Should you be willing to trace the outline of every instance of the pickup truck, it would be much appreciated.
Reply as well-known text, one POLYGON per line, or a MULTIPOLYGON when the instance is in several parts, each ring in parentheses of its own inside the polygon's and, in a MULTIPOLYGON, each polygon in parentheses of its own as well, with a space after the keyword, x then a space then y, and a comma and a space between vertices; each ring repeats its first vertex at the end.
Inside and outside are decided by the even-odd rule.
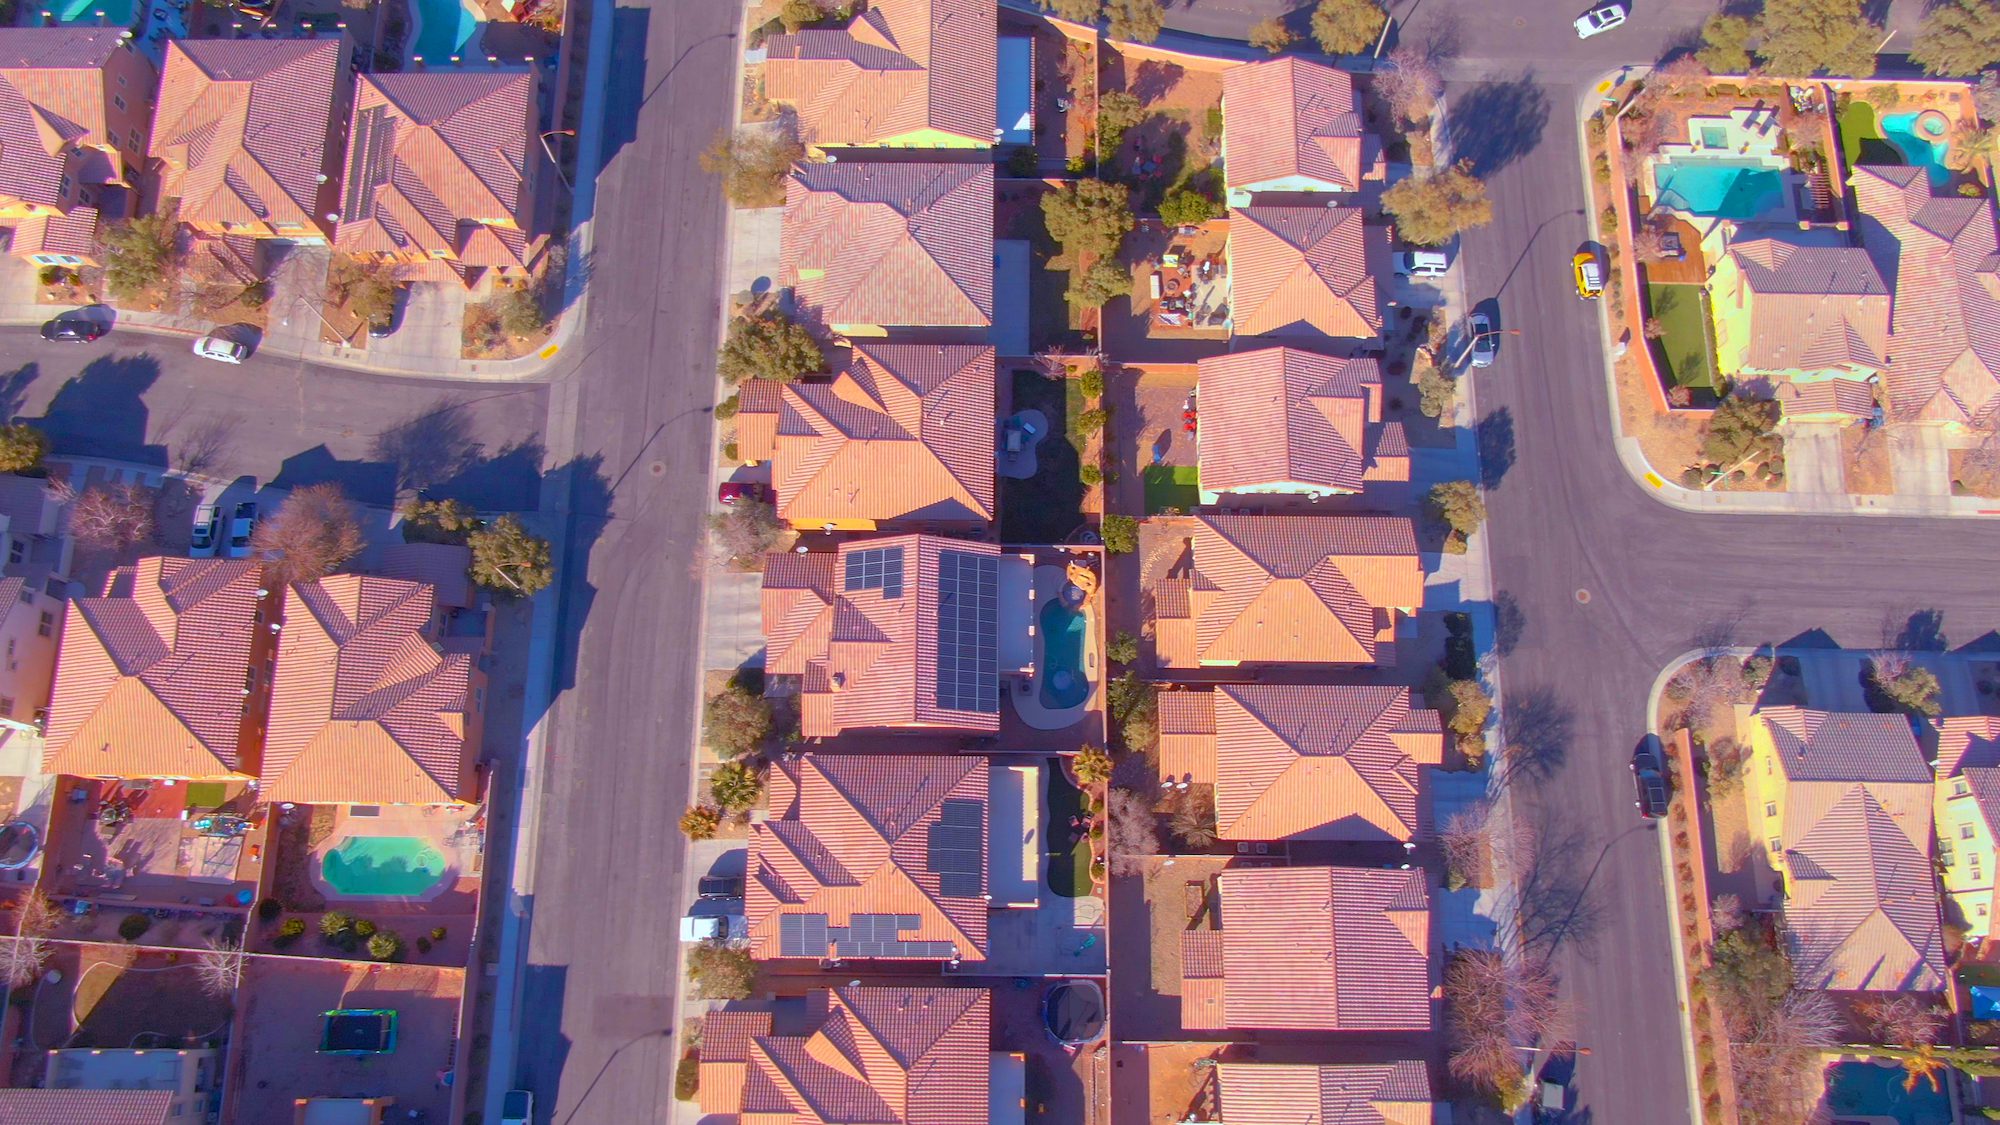
POLYGON ((681 921, 681 938, 682 942, 721 941, 734 942, 744 940, 748 937, 743 900, 739 898, 726 899, 709 898, 697 901, 681 921))

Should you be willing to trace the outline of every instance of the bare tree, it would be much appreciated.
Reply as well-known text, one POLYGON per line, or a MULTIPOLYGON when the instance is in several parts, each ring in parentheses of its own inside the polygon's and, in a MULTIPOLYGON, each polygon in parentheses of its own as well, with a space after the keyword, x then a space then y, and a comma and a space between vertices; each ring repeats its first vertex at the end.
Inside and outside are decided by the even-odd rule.
POLYGON ((1878 1042, 1893 1046, 1915 1048, 1936 1045, 1946 1018, 1945 1012, 1935 1003, 1911 994, 1900 994, 1862 1000, 1855 1005, 1856 1011, 1866 1023, 1878 1042))
POLYGON ((1487 831, 1492 809, 1488 802, 1481 800, 1470 803, 1447 819, 1439 832, 1439 840, 1446 867, 1447 886, 1452 889, 1484 886, 1490 872, 1492 857, 1487 831))
POLYGON ((1732 892, 1716 896, 1711 907, 1711 920, 1714 930, 1718 933, 1728 933, 1739 929, 1744 925, 1746 918, 1740 897, 1732 892))
POLYGON ((325 576, 362 549, 363 540, 356 512, 337 484, 325 483, 296 488, 272 517, 256 525, 251 544, 264 557, 267 575, 280 584, 308 582, 325 576))
POLYGON ((1108 827, 1107 844, 1110 871, 1117 875, 1132 875, 1142 872, 1145 858, 1160 854, 1161 840, 1156 816, 1147 797, 1131 790, 1115 788, 1109 791, 1107 802, 1108 827))
POLYGON ((0 973, 4 973, 7 989, 23 987, 40 976, 53 950, 47 935, 52 931, 57 917, 54 907, 40 893, 30 893, 21 903, 17 913, 16 936, 0 939, 0 973))
POLYGON ((153 513, 154 501, 152 491, 134 482, 112 485, 92 485, 77 496, 70 512, 70 532, 78 543, 89 549, 115 553, 149 542, 154 538, 156 527, 153 513))
POLYGON ((204 992, 212 996, 226 997, 232 995, 241 981, 247 955, 241 945, 222 938, 211 938, 206 949, 196 956, 197 977, 204 992))
POLYGON ((1449 1069, 1453 1076, 1477 1088, 1510 1099, 1518 1096, 1525 1070, 1519 1048, 1533 1045, 1556 1035, 1563 1018, 1557 979, 1546 963, 1538 960, 1511 961, 1499 951, 1474 949, 1458 953, 1447 971, 1445 988, 1448 1005, 1447 1029, 1450 1045, 1449 1069))
POLYGON ((1374 77, 1375 89, 1389 109, 1400 121, 1415 126, 1428 121, 1435 109, 1437 97, 1443 88, 1441 77, 1434 62, 1427 53, 1413 45, 1405 44, 1391 51, 1388 57, 1391 66, 1377 71, 1374 77))
POLYGON ((1821 1052, 1838 1042, 1841 1019, 1824 992, 1791 990, 1773 1010, 1754 1020, 1741 1013, 1725 1012, 1732 1041, 1732 1065, 1741 1119, 1765 1125, 1805 1125, 1813 1120, 1820 1093, 1821 1052))
POLYGON ((1724 708, 1743 700, 1744 688, 1741 660, 1730 654, 1717 652, 1700 657, 1683 666, 1670 680, 1663 694, 1665 700, 1676 712, 1665 726, 1684 726, 1699 731, 1715 722, 1724 708))

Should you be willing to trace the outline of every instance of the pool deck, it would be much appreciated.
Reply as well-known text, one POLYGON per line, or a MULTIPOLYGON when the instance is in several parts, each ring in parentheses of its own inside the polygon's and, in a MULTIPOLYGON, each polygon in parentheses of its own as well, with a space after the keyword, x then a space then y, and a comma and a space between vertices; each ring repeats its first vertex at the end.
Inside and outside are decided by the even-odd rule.
POLYGON ((483 834, 474 822, 476 812, 469 806, 375 806, 376 815, 356 815, 356 810, 369 806, 339 807, 332 831, 312 847, 306 867, 314 888, 331 903, 360 905, 372 911, 407 905, 418 913, 428 913, 433 905, 448 912, 457 912, 456 899, 463 899, 468 912, 476 899, 482 864, 483 834), (446 873, 435 885, 415 896, 353 894, 340 891, 325 880, 324 870, 327 856, 349 840, 366 837, 403 837, 421 840, 445 859, 446 873))
MULTIPOLYGON (((1024 723, 1039 730, 1059 730, 1078 724, 1093 708, 1100 707, 1103 685, 1100 592, 1084 601, 1082 612, 1086 625, 1083 643, 1083 671, 1091 685, 1090 693, 1083 702, 1069 708, 1050 709, 1041 702, 1041 677, 1047 672, 1043 633, 1037 627, 1034 639, 1035 675, 1027 691, 1010 691, 1005 693, 1024 723)), ((1038 595, 1031 620, 1038 622, 1043 606, 1059 597, 1068 584, 1065 568, 1040 564, 1034 571, 1034 587, 1038 595)))

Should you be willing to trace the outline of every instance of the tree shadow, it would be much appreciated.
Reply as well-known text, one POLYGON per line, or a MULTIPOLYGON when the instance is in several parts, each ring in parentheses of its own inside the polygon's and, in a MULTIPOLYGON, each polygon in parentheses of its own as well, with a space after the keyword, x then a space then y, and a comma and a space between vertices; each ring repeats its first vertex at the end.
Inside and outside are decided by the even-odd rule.
POLYGON ((1516 780, 1545 780, 1553 776, 1567 760, 1574 733, 1574 711, 1549 688, 1536 687, 1508 692, 1502 718, 1503 759, 1501 767, 1503 780, 1510 783, 1516 780))
POLYGON ((1564 942, 1587 944, 1602 926, 1605 913, 1601 895, 1595 891, 1592 880, 1610 845, 1599 848, 1595 862, 1586 867, 1581 860, 1590 853, 1590 839, 1581 825, 1554 806, 1540 805, 1526 813, 1532 841, 1525 856, 1507 856, 1515 876, 1512 914, 1519 928, 1517 938, 1524 953, 1546 959, 1552 957, 1564 942))
POLYGON ((1943 626, 1943 611, 1933 608, 1913 611, 1898 629, 1892 619, 1885 622, 1884 637, 1888 647, 1904 651, 1945 652, 1950 648, 1943 626))
MULTIPOLYGON (((606 85, 599 160, 593 176, 599 176, 624 147, 636 140, 639 113, 649 93, 645 88, 651 11, 646 8, 619 6, 612 9, 611 57, 606 61, 609 77, 606 85)), ((596 190, 579 182, 572 214, 572 225, 593 218, 596 190)), ((695 143, 706 145, 708 138, 697 138, 695 143)), ((587 171, 578 164, 579 177, 587 171)), ((673 74, 670 67, 662 81, 673 74)))
POLYGON ((161 375, 159 360, 150 354, 107 356, 94 360, 58 388, 37 425, 49 437, 52 447, 65 454, 133 462, 162 468, 168 464, 166 447, 146 441, 150 413, 143 396, 161 375))
POLYGON ((1516 78, 1484 81, 1450 103, 1448 121, 1454 156, 1471 162, 1474 175, 1487 177, 1537 148, 1551 113, 1547 97, 1529 70, 1516 78))
POLYGON ((393 506, 396 499, 395 468, 388 463, 365 460, 341 460, 324 443, 286 458, 267 486, 275 490, 288 490, 321 483, 336 483, 348 498, 362 504, 381 507, 393 506))
MULTIPOLYGON (((597 588, 588 579, 590 553, 612 520, 612 487, 600 454, 591 454, 550 469, 545 475, 546 494, 567 496, 567 534, 562 555, 555 560, 556 587, 548 593, 558 597, 552 689, 544 707, 562 692, 575 686, 578 652, 583 626, 588 619, 597 588)), ((524 716, 524 729, 532 729, 542 716, 538 713, 524 716)), ((558 529, 549 528, 544 532, 553 536, 558 529)))
POLYGON ((1509 655, 1517 648, 1526 630, 1527 618, 1517 598, 1509 592, 1499 591, 1493 596, 1494 627, 1495 631, 1494 644, 1495 652, 1502 657, 1509 655))
POLYGON ((1164 98, 1181 79, 1185 72, 1179 65, 1159 60, 1147 60, 1138 64, 1127 90, 1140 99, 1142 104, 1149 105, 1164 98))
POLYGON ((1482 488, 1495 489, 1511 468, 1516 458, 1515 441, 1515 430, 1510 407, 1501 407, 1480 419, 1475 426, 1475 441, 1479 462, 1479 474, 1482 488))
POLYGON ((0 376, 0 418, 12 420, 19 411, 29 388, 40 376, 39 365, 29 361, 13 371, 0 376))
POLYGON ((469 417, 464 405, 442 397, 432 405, 376 434, 369 449, 375 460, 394 466, 397 492, 420 492, 458 473, 479 454, 482 445, 472 437, 469 417))

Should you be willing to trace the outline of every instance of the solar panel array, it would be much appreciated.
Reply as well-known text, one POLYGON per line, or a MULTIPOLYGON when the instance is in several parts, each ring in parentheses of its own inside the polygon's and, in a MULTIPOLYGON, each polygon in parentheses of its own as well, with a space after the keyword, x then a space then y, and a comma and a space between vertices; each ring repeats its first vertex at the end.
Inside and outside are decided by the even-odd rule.
POLYGON ((909 958, 945 960, 955 955, 955 945, 950 942, 901 940, 900 933, 921 927, 921 919, 914 915, 888 915, 854 914, 848 927, 829 926, 825 914, 785 914, 780 917, 780 955, 784 957, 823 958, 828 956, 831 942, 833 956, 843 958, 909 958))
POLYGON ((984 808, 980 801, 950 798, 940 805, 940 819, 928 829, 927 870, 940 876, 939 892, 944 896, 966 898, 977 897, 985 894, 985 867, 982 856, 982 843, 984 832, 984 808))
POLYGON ((904 547, 895 547, 862 549, 848 552, 845 556, 845 579, 844 592, 880 589, 884 598, 892 599, 902 597, 904 582, 904 547))
POLYGON ((997 557, 947 550, 939 552, 939 602, 937 636, 937 705, 943 709, 997 714, 999 704, 997 604, 997 557))

